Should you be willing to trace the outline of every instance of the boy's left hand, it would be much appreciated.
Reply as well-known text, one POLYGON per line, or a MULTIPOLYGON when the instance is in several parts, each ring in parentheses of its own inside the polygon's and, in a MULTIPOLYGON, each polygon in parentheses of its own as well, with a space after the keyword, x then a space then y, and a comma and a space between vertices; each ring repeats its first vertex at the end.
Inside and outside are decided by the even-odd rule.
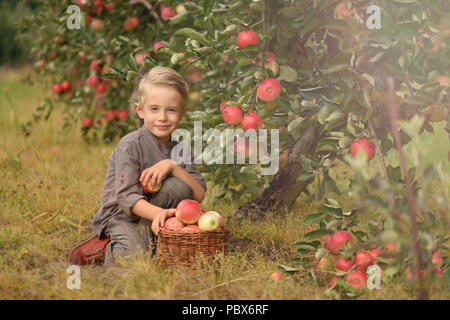
POLYGON ((141 175, 140 182, 146 185, 150 182, 153 186, 161 184, 163 177, 168 174, 171 173, 173 168, 176 163, 170 159, 166 159, 160 161, 151 167, 144 170, 141 175))

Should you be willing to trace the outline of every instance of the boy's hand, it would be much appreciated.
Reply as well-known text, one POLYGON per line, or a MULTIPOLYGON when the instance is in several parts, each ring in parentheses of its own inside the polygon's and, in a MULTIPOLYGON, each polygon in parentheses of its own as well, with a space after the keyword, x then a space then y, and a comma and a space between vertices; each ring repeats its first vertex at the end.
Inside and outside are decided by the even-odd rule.
POLYGON ((154 234, 157 235, 159 234, 160 228, 164 226, 165 219, 175 216, 176 209, 174 208, 171 209, 161 209, 162 211, 156 217, 152 222, 152 224, 151 228, 154 234))
POLYGON ((168 174, 172 172, 173 168, 176 163, 170 159, 166 159, 160 161, 151 167, 144 170, 141 175, 140 180, 142 184, 146 185, 150 182, 151 185, 155 186, 161 184, 163 177, 168 174))

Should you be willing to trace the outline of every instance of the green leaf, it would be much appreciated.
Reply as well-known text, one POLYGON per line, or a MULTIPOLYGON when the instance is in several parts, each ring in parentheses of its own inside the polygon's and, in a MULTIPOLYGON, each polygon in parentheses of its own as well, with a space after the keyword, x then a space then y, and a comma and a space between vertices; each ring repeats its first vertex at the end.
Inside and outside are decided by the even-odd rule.
POLYGON ((196 40, 205 46, 209 46, 211 45, 210 43, 205 36, 204 36, 197 31, 191 28, 183 28, 178 30, 173 34, 176 36, 180 35, 189 37, 192 39, 196 40))
POLYGON ((323 219, 327 214, 323 212, 318 213, 310 214, 306 216, 304 221, 304 225, 308 226, 313 224, 323 219))
POLYGON ((138 71, 138 70, 137 66, 135 62, 132 54, 129 54, 127 57, 127 64, 129 68, 133 71, 139 72, 138 71))
POLYGON ((298 78, 297 72, 292 68, 288 66, 280 66, 279 69, 280 70, 280 74, 278 78, 279 81, 283 80, 289 82, 295 82, 298 78))
POLYGON ((295 268, 285 265, 278 265, 278 269, 279 269, 288 273, 294 273, 299 271, 299 269, 295 268))
POLYGON ((291 133, 297 129, 305 119, 306 118, 298 117, 289 123, 287 127, 288 132, 291 133))
POLYGON ((319 238, 325 235, 331 234, 332 232, 328 230, 318 229, 304 235, 304 239, 306 240, 310 240, 314 239, 319 238))

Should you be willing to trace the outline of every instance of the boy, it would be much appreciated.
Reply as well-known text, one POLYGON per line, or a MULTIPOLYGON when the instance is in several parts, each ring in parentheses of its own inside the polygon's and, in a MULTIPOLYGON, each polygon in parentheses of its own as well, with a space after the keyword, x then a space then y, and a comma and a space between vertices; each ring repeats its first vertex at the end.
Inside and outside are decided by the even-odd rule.
POLYGON ((188 109, 186 104, 189 91, 188 85, 180 75, 171 68, 161 67, 154 67, 140 79, 138 90, 138 102, 134 107, 145 125, 123 137, 110 157, 101 200, 101 206, 93 219, 93 230, 100 239, 107 238, 111 240, 106 247, 104 265, 111 264, 116 256, 126 256, 139 249, 151 252, 152 232, 157 235, 165 220, 175 214, 175 208, 181 200, 190 198, 201 202, 205 197, 206 184, 199 172, 192 164, 178 164, 170 158, 172 148, 179 142, 171 140, 171 134, 177 127, 188 109), (155 185, 162 183, 161 189, 156 194, 146 194, 140 183, 155 185))

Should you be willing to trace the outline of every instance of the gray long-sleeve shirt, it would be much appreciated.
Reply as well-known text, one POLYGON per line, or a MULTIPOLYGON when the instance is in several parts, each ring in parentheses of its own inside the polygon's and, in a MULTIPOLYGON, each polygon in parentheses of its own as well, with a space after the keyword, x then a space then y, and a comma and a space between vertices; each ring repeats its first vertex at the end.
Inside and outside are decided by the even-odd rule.
MULTIPOLYGON (((132 209, 138 200, 147 198, 139 180, 142 172, 146 169, 165 159, 170 159, 170 154, 173 147, 180 142, 176 141, 169 141, 167 150, 154 135, 143 126, 138 129, 128 134, 121 139, 109 159, 109 163, 104 184, 100 207, 93 218, 93 232, 100 237, 106 227, 108 220, 114 216, 120 215, 124 219, 136 220, 137 216, 132 213, 132 209)), ((200 182, 206 192, 206 184, 200 173, 195 167, 192 160, 190 164, 181 163, 180 166, 200 182)))

